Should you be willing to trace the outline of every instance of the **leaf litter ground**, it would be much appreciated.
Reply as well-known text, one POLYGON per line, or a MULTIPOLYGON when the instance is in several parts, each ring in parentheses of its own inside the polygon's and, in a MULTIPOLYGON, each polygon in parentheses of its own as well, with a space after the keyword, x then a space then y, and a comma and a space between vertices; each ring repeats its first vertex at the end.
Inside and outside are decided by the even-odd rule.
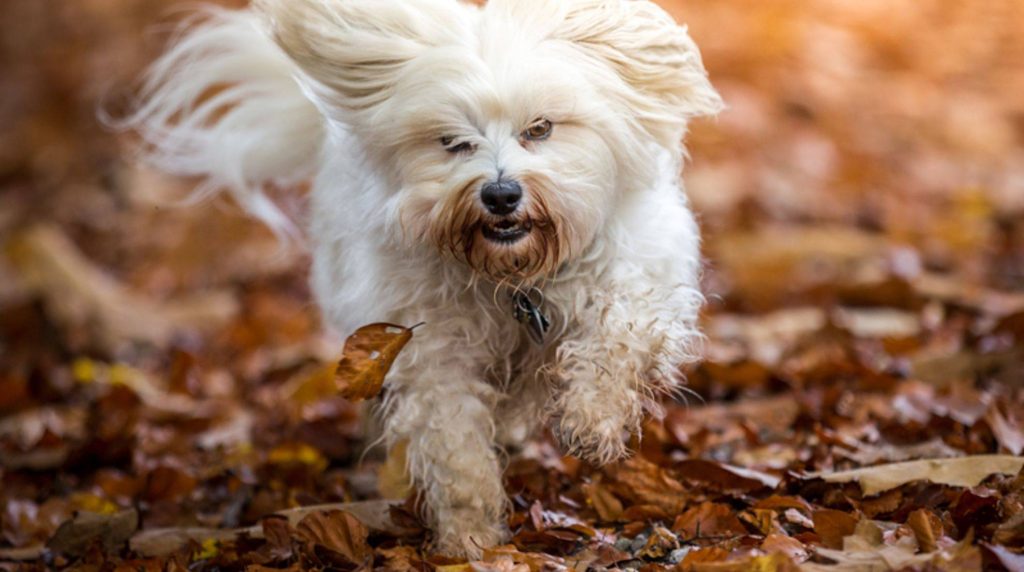
MULTIPOLYGON (((0 568, 115 570, 361 569, 410 570, 1022 570, 1024 561, 1024 204, 1021 107, 1024 9, 1014 0, 849 4, 835 0, 664 2, 689 24, 731 109, 716 123, 695 125, 686 180, 707 236, 707 360, 691 372, 689 402, 668 404, 666 418, 648 422, 633 459, 599 470, 561 455, 543 435, 509 458, 506 480, 514 539, 471 564, 431 555, 414 497, 403 479, 400 462, 362 451, 367 424, 361 408, 339 395, 335 372, 341 343, 321 335, 305 282, 306 258, 281 249, 271 236, 230 209, 167 207, 188 185, 136 169, 92 118, 103 82, 126 85, 161 43, 140 33, 171 2, 73 0, 49 15, 33 0, 8 0, 0 22, 14 82, 0 117, 15 135, 0 142, 4 205, 0 218, 0 568)), ((361 397, 377 389, 370 375, 350 390, 361 397)))

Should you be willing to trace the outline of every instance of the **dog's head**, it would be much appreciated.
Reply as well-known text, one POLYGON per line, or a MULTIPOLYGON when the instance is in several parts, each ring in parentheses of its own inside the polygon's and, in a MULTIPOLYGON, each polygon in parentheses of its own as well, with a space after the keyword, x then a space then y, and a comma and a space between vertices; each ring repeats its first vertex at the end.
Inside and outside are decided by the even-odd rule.
POLYGON ((684 30, 648 0, 491 0, 483 9, 451 0, 257 0, 258 7, 269 17, 280 45, 301 66, 326 114, 351 127, 397 190, 390 200, 394 226, 404 240, 429 241, 482 274, 495 279, 533 280, 553 272, 566 261, 582 253, 605 223, 619 194, 651 183, 657 149, 678 150, 689 118, 717 112, 722 103, 707 78, 698 49, 684 30))

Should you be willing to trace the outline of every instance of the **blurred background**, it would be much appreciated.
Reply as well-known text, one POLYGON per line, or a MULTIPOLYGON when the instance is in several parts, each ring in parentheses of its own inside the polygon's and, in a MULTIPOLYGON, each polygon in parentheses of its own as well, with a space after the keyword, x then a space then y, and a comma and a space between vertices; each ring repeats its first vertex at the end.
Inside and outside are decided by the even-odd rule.
MULTIPOLYGON (((171 179, 134 164, 129 147, 97 121, 98 109, 124 110, 143 67, 160 51, 183 13, 175 0, 3 0, 0 4, 0 451, 4 544, 21 547, 45 539, 72 508, 115 506, 143 499, 145 526, 194 523, 234 526, 281 507, 376 495, 373 465, 353 466, 360 436, 358 410, 335 395, 331 371, 341 345, 322 336, 306 285, 307 256, 299 249, 283 250, 270 234, 225 201, 185 207, 175 203, 194 183, 171 179)), ((720 400, 818 390, 827 404, 841 401, 830 387, 924 398, 925 405, 952 394, 965 403, 998 404, 999 422, 963 425, 947 441, 964 452, 1024 450, 1007 427, 1020 429, 1024 291, 1024 1, 1006 0, 661 0, 701 45, 709 74, 730 108, 717 119, 693 124, 685 179, 706 236, 709 360, 691 375, 693 389, 703 397, 720 400)), ((821 451, 773 467, 822 469, 841 461, 821 451)), ((703 440, 665 444, 695 455, 724 444, 705 433, 703 440)), ((918 419, 917 434, 900 425, 902 441, 928 438, 929 424, 918 419)), ((876 403, 866 419, 899 414, 876 403)))

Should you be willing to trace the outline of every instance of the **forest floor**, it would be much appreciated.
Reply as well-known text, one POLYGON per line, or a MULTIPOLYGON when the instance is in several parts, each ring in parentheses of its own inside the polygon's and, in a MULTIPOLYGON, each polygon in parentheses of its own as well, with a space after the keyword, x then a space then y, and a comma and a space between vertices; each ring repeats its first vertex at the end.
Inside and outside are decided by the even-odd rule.
POLYGON ((167 34, 144 34, 169 0, 68 0, 55 8, 33 0, 6 0, 0 8, 1 123, 8 127, 0 148, 0 567, 208 571, 246 569, 526 570, 611 568, 652 570, 1024 570, 1024 103, 1024 5, 1014 0, 978 3, 949 0, 666 0, 667 8, 687 22, 730 109, 717 120, 694 124, 685 179, 705 234, 708 358, 689 373, 690 403, 669 403, 665 419, 649 421, 632 459, 599 470, 562 455, 543 437, 509 460, 512 542, 467 565, 429 553, 429 536, 409 504, 382 500, 401 491, 401 471, 372 454, 361 460, 362 410, 338 395, 333 373, 342 343, 322 334, 306 283, 307 256, 282 249, 269 233, 227 205, 167 206, 190 186, 138 168, 95 118, 97 102, 114 105, 167 34))

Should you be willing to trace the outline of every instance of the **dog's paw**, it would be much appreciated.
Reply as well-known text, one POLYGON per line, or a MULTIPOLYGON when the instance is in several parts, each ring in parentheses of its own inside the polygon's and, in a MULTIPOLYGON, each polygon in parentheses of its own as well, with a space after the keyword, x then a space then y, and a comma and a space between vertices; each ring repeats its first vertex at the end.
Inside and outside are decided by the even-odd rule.
POLYGON ((630 452, 627 446, 628 434, 622 421, 615 417, 607 417, 596 420, 584 415, 565 412, 556 422, 553 431, 562 449, 566 453, 580 458, 596 466, 603 466, 628 457, 630 452))
POLYGON ((477 560, 481 558, 484 550, 501 544, 509 539, 510 535, 506 527, 499 523, 493 522, 476 511, 455 509, 439 515, 436 530, 437 534, 433 547, 438 553, 448 556, 470 560, 477 560))

